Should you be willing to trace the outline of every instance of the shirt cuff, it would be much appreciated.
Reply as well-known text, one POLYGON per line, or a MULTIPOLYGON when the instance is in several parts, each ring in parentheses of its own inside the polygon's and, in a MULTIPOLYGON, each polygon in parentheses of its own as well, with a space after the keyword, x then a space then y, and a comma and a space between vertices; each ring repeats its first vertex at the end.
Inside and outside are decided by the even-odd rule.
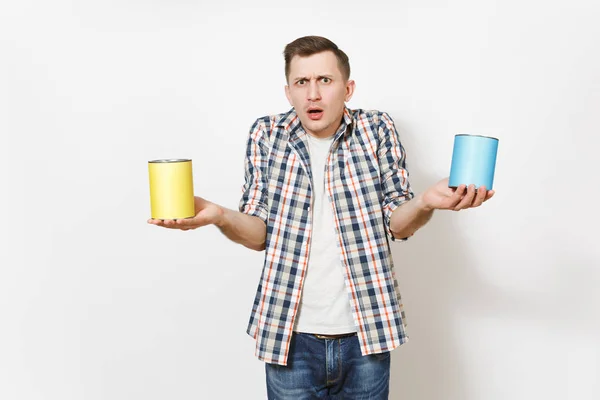
POLYGON ((408 201, 415 197, 413 192, 409 192, 406 196, 396 198, 386 205, 383 210, 384 214, 384 223, 386 232, 390 240, 394 242, 401 242, 405 241, 414 234, 404 238, 395 238, 390 228, 391 218, 393 212, 401 205, 407 201, 408 201))
POLYGON ((239 207, 239 211, 247 215, 259 217, 266 225, 268 218, 268 213, 267 209, 264 205, 260 204, 251 204, 247 203, 243 204, 239 207))

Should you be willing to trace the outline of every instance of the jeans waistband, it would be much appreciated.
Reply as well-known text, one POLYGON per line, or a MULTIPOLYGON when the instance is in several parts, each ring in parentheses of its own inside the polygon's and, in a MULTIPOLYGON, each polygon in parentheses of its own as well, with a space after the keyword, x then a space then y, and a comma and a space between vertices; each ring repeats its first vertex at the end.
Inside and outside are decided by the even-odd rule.
POLYGON ((356 335, 356 331, 351 333, 337 334, 313 334, 313 336, 319 339, 339 339, 344 338, 351 337, 356 335))

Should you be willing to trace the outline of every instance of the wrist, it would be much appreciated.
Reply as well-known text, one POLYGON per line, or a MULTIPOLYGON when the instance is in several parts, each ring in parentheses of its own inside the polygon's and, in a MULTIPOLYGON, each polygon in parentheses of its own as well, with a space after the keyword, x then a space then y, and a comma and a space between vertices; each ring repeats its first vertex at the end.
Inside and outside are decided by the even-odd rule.
POLYGON ((216 226, 219 228, 223 228, 226 222, 226 210, 223 206, 216 205, 217 207, 217 215, 214 224, 216 226))
POLYGON ((417 208, 420 210, 426 212, 431 212, 436 208, 431 205, 427 204, 425 200, 425 196, 424 194, 420 194, 415 197, 417 208))

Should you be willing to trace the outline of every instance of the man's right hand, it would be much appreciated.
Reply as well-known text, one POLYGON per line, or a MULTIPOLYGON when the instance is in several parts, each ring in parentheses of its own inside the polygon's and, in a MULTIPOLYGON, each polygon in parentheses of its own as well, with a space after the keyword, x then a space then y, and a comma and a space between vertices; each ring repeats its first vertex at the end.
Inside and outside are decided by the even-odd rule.
POLYGON ((235 242, 257 251, 261 251, 265 249, 266 237, 266 223, 257 216, 248 215, 238 211, 231 210, 197 196, 194 197, 195 205, 195 216, 191 218, 172 220, 149 219, 148 223, 167 228, 183 230, 195 229, 203 226, 215 224, 226 237, 235 242))
POLYGON ((223 208, 216 204, 197 196, 194 197, 195 211, 195 216, 191 218, 179 219, 173 220, 149 219, 147 223, 167 228, 185 230, 195 229, 204 226, 213 224, 218 225, 222 219, 224 212, 223 208))

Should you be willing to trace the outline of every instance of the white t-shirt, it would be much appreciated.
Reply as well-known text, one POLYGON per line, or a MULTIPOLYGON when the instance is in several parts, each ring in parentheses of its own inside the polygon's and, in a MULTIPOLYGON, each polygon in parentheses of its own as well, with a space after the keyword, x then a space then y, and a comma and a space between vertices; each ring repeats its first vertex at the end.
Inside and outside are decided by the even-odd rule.
POLYGON ((349 295, 346 289, 344 278, 345 271, 341 259, 341 253, 337 243, 338 238, 335 229, 332 206, 325 188, 325 167, 330 148, 335 135, 325 138, 319 138, 307 133, 308 139, 308 146, 313 178, 313 204, 312 208, 313 216, 313 223, 309 261, 304 281, 298 313, 296 317, 294 331, 299 332, 322 334, 337 334, 357 332, 351 312, 349 295))

